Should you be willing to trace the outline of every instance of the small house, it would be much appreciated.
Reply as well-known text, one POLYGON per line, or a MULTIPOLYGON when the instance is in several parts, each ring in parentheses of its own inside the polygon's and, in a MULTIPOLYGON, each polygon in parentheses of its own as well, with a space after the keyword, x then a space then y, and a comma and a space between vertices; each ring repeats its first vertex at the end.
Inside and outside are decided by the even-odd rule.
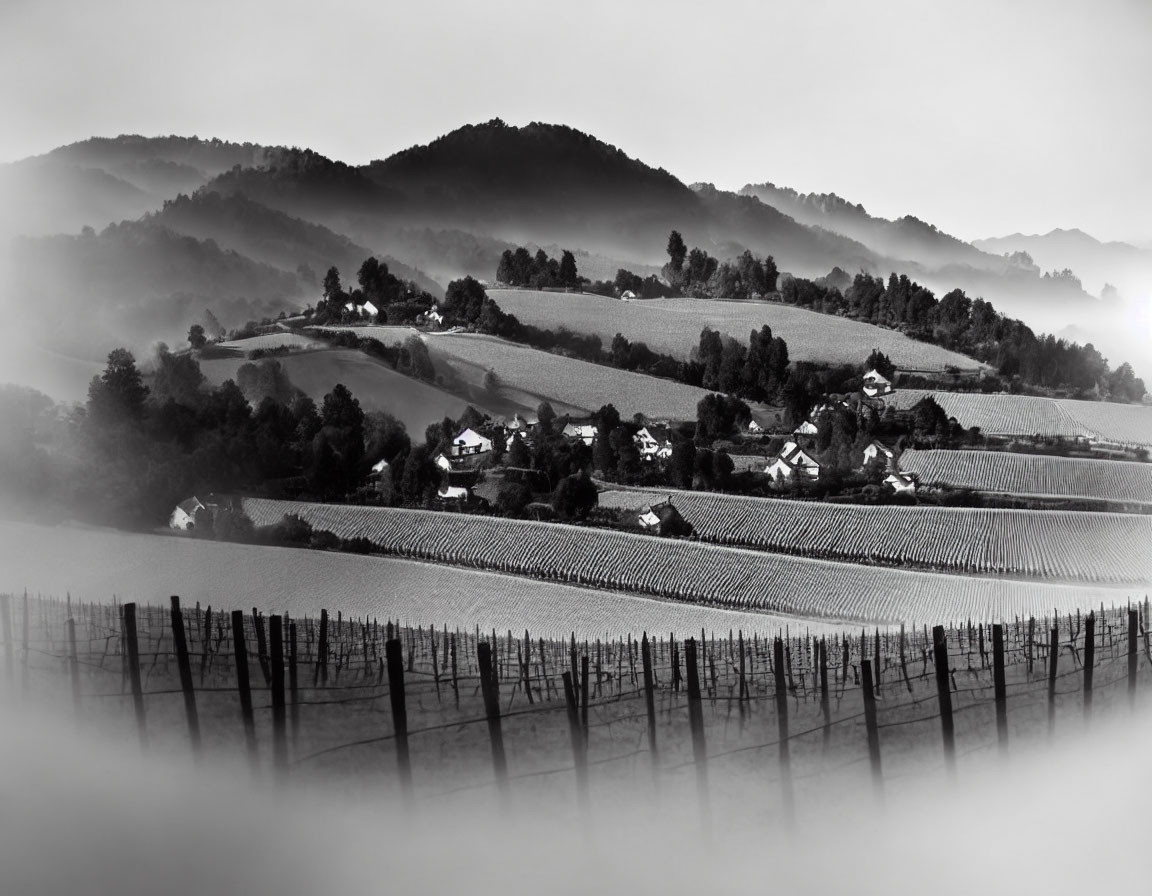
POLYGON ((749 433, 756 434, 761 434, 765 432, 765 428, 758 422, 754 419, 751 419, 747 428, 749 433))
POLYGON ((464 457, 482 454, 492 451, 493 445, 491 440, 469 428, 463 430, 453 438, 451 452, 453 457, 464 457))
POLYGON ((181 531, 192 531, 195 527, 195 515, 200 510, 205 509, 205 505, 194 496, 177 505, 170 516, 169 523, 169 528, 181 531))
POLYGON ((468 488, 449 485, 445 485, 440 488, 437 493, 437 497, 442 503, 449 504, 463 505, 468 501, 470 493, 468 488))
POLYGON ((875 397, 889 394, 893 391, 892 382, 885 377, 876 370, 872 369, 865 373, 863 379, 863 390, 864 394, 870 397, 875 397))
POLYGON ((773 459, 764 472, 774 480, 791 479, 799 474, 812 480, 820 478, 821 464, 794 441, 789 441, 783 447, 777 456, 773 459))
POLYGON ((669 536, 686 536, 692 534, 692 527, 682 516, 672 503, 669 496, 666 501, 651 505, 638 516, 638 523, 641 529, 660 535, 669 536))
POLYGON ((885 484, 891 487, 896 494, 908 494, 915 495, 916 491, 916 481, 911 475, 897 471, 891 472, 884 480, 885 484))
POLYGON ((562 434, 571 441, 581 440, 586 446, 591 446, 597 434, 597 428, 592 424, 580 424, 569 421, 562 430, 562 434))
POLYGON ((876 440, 874 440, 867 445, 863 451, 863 462, 865 467, 877 458, 881 458, 887 468, 894 465, 895 461, 895 452, 876 440))
POLYGON ((818 435, 818 427, 809 420, 805 420, 793 431, 793 435, 798 436, 813 437, 818 435))
POLYGON ((527 433, 533 429, 538 425, 539 421, 536 415, 526 415, 517 413, 512 420, 506 423, 504 427, 507 432, 514 433, 527 433))
POLYGON ((436 467, 446 472, 450 472, 454 469, 449 458, 442 453, 440 453, 434 458, 433 462, 436 467))
POLYGON ((433 305, 429 311, 422 315, 423 320, 427 323, 438 327, 442 326, 444 320, 443 315, 439 313, 437 306, 433 305))
POLYGON ((366 314, 371 317, 376 317, 380 310, 370 301, 366 301, 362 304, 357 304, 350 302, 346 303, 344 307, 345 311, 354 312, 360 314, 366 314))
POLYGON ((623 300, 628 301, 636 299, 636 295, 634 291, 630 290, 625 290, 620 297, 623 300))

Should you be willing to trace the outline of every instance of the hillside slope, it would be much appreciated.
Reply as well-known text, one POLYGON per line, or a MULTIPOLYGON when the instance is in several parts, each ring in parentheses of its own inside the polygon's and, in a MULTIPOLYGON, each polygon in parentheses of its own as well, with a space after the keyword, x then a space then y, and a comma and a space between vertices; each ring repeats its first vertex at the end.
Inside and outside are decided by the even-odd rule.
POLYGON ((624 302, 590 294, 566 294, 525 290, 489 289, 489 293, 505 312, 512 313, 524 323, 551 328, 565 326, 574 331, 599 335, 606 345, 618 331, 633 341, 645 341, 651 349, 685 359, 698 344, 701 330, 707 326, 746 342, 751 331, 767 324, 788 343, 790 359, 837 363, 862 364, 874 347, 886 353, 897 367, 917 369, 942 369, 947 366, 971 369, 981 366, 978 361, 930 344, 914 341, 899 332, 777 303, 745 302, 699 299, 670 299, 624 302))

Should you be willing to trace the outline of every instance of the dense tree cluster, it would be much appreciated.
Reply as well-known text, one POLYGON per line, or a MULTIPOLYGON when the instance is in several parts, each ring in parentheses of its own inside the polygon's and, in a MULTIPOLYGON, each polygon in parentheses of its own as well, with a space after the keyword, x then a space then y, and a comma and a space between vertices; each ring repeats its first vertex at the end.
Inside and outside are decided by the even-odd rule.
POLYGON ((357 286, 349 289, 344 286, 338 268, 333 266, 328 269, 322 281, 322 295, 309 322, 314 324, 354 322, 364 319, 367 313, 355 310, 369 303, 378 310, 375 316, 368 315, 374 323, 398 325, 414 323, 419 316, 429 311, 435 302, 434 298, 411 281, 402 281, 390 272, 386 263, 370 256, 361 265, 357 273, 357 286))
POLYGON ((698 345, 693 353, 693 359, 701 368, 700 387, 734 394, 757 401, 773 401, 781 394, 789 379, 789 356, 787 344, 782 338, 773 336, 771 328, 765 324, 759 331, 751 331, 747 348, 733 338, 706 327, 701 333, 698 345))
POLYGON ((564 249, 560 260, 549 257, 544 250, 539 248, 534 256, 523 246, 514 251, 509 249, 503 252, 497 269, 496 280, 507 285, 535 288, 579 288, 584 281, 579 277, 574 254, 564 249))
POLYGON ((670 261, 661 269, 665 279, 677 294, 706 298, 728 298, 744 300, 777 292, 778 270, 772 255, 760 259, 747 249, 732 262, 721 262, 699 247, 688 250, 679 232, 671 231, 667 249, 670 261))
POLYGON ((933 292, 902 275, 892 274, 887 281, 862 272, 842 292, 832 275, 819 281, 787 277, 780 288, 783 302, 825 313, 849 316, 876 325, 900 330, 912 337, 958 351, 996 367, 1003 377, 1017 380, 1018 388, 1028 385, 1053 390, 1070 390, 1080 397, 1139 402, 1146 389, 1126 363, 1113 372, 1092 344, 1082 346, 1048 335, 1038 336, 1020 320, 1007 318, 984 299, 971 299, 959 288, 937 299, 933 292))

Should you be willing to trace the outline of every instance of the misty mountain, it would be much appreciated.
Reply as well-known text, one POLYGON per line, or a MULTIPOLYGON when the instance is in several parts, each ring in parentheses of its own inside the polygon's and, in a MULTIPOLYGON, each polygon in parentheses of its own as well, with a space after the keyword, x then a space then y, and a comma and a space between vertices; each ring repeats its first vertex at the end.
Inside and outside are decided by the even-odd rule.
POLYGON ((351 280, 365 259, 374 255, 386 263, 391 273, 403 280, 414 280, 419 287, 437 296, 443 295, 443 287, 420 271, 405 264, 390 255, 371 250, 321 225, 308 222, 263 205, 239 193, 223 196, 218 193, 202 190, 190 196, 182 195, 165 202, 161 211, 148 216, 148 220, 174 231, 204 240, 211 239, 223 248, 234 250, 252 259, 295 274, 302 265, 311 271, 317 296, 320 282, 329 266, 336 265, 346 280, 351 280))
POLYGON ((746 185, 739 191, 741 196, 753 196, 808 226, 822 228, 845 236, 867 246, 879 254, 893 259, 918 263, 925 269, 935 269, 950 265, 963 265, 995 271, 1003 270, 1004 261, 940 230, 934 226, 912 216, 906 216, 894 221, 870 215, 861 204, 854 204, 834 194, 802 194, 792 189, 767 183, 746 185))
POLYGON ((227 328, 302 305, 304 287, 296 276, 221 247, 211 240, 200 240, 174 232, 152 220, 113 224, 99 233, 88 232, 77 236, 24 237, 14 240, 4 289, 23 309, 25 329, 32 341, 76 357, 98 359, 114 346, 126 344, 140 350, 159 338, 174 345, 182 342, 190 325, 204 320, 206 308, 227 328))
POLYGON ((155 197, 131 183, 105 171, 66 163, 47 162, 42 159, 32 159, 0 166, 0 239, 18 235, 40 236, 64 232, 76 233, 86 226, 101 228, 111 222, 138 217, 159 205, 155 197))
POLYGON ((263 146, 173 136, 148 138, 131 134, 113 138, 93 138, 61 147, 39 156, 0 166, 0 237, 17 235, 34 236, 77 232, 87 225, 99 230, 111 223, 133 219, 159 208, 164 200, 195 190, 213 177, 237 165, 252 166, 262 162, 267 152, 263 146))
POLYGON ((1000 254, 1026 252, 1039 267, 1047 271, 1070 269, 1094 292, 1101 293, 1106 283, 1114 286, 1127 298, 1152 295, 1152 251, 1121 242, 1102 242, 1077 229, 1055 229, 1045 235, 1026 235, 1018 233, 1002 237, 977 240, 973 244, 986 251, 1000 254))

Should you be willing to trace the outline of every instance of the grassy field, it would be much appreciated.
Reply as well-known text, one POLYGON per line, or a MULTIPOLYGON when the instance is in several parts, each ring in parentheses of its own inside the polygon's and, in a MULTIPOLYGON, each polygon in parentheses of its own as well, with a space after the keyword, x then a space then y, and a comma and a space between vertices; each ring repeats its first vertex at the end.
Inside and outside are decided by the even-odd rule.
MULTIPOLYGON (((332 349, 276 357, 293 383, 320 404, 324 396, 338 383, 343 383, 357 399, 365 411, 386 411, 404 422, 412 436, 422 438, 425 427, 446 417, 458 418, 467 406, 467 401, 429 384, 402 375, 381 362, 353 349, 332 349)), ((217 384, 235 376, 239 366, 248 362, 242 358, 205 360, 201 362, 201 369, 210 383, 217 384)))
POLYGON ((924 483, 940 482, 983 491, 1032 496, 1084 498, 1094 498, 1118 502, 1152 503, 1152 464, 1095 459, 1069 458, 1002 452, 959 450, 920 450, 908 449, 900 457, 900 469, 918 474, 924 483))
POLYGON ((606 491, 600 495, 601 506, 632 509, 670 498, 700 537, 713 542, 810 557, 909 567, 965 575, 1006 576, 1014 578, 1146 587, 1152 582, 1152 560, 1145 546, 1152 544, 1152 516, 1093 512, 850 505, 665 490, 606 491))
POLYGON ((611 401, 625 418, 639 412, 656 419, 695 420, 697 403, 708 393, 704 390, 669 381, 556 355, 489 336, 474 334, 444 334, 424 337, 438 370, 446 363, 482 397, 486 393, 483 384, 487 371, 493 370, 499 382, 492 399, 498 402, 511 400, 533 410, 540 401, 548 398, 559 413, 561 406, 577 413, 591 413, 611 401))
POLYGON ((534 577, 543 580, 801 618, 884 623, 930 619, 955 620, 1044 612, 1056 607, 1062 612, 1085 606, 1123 604, 1130 598, 1143 596, 1143 590, 1092 585, 1064 585, 986 577, 948 575, 794 557, 705 543, 583 527, 450 513, 247 499, 244 508, 257 525, 276 523, 288 512, 300 515, 316 527, 347 538, 364 537, 393 555, 534 577))
POLYGON ((299 333, 289 332, 279 332, 260 335, 244 339, 226 341, 216 344, 217 348, 232 349, 242 351, 265 350, 284 348, 301 349, 322 348, 327 346, 326 342, 299 333))
POLYGON ((633 341, 644 341, 654 350, 685 358, 698 343, 701 330, 706 326, 727 333, 746 344, 750 332, 766 324, 788 343, 790 359, 861 365, 873 348, 881 349, 899 367, 929 370, 953 366, 971 369, 982 365, 970 358, 926 343, 916 342, 898 332, 780 304, 731 302, 718 300, 668 299, 625 302, 594 295, 490 289, 489 293, 505 312, 515 314, 522 322, 550 328, 565 326, 574 331, 600 335, 607 346, 617 331, 633 341))
MULTIPOLYGON (((410 623, 520 630, 527 628, 543 636, 592 638, 647 631, 675 632, 679 636, 707 629, 771 633, 796 620, 766 613, 742 612, 648 598, 514 576, 403 559, 211 542, 176 536, 134 534, 77 527, 52 527, 0 521, 0 591, 41 593, 97 602, 113 600, 160 603, 179 593, 185 604, 235 608, 261 607, 264 611, 316 616, 322 608, 341 609, 348 615, 391 618, 410 623)), ((814 632, 835 632, 844 628, 815 620, 807 623, 814 632)))
POLYGON ((1152 446, 1152 406, 1123 404, 1000 394, 939 392, 910 389, 900 389, 882 400, 897 408, 908 408, 926 396, 932 396, 942 408, 965 427, 978 427, 987 434, 1027 436, 1057 436, 1070 439, 1084 437, 1127 445, 1152 446))

